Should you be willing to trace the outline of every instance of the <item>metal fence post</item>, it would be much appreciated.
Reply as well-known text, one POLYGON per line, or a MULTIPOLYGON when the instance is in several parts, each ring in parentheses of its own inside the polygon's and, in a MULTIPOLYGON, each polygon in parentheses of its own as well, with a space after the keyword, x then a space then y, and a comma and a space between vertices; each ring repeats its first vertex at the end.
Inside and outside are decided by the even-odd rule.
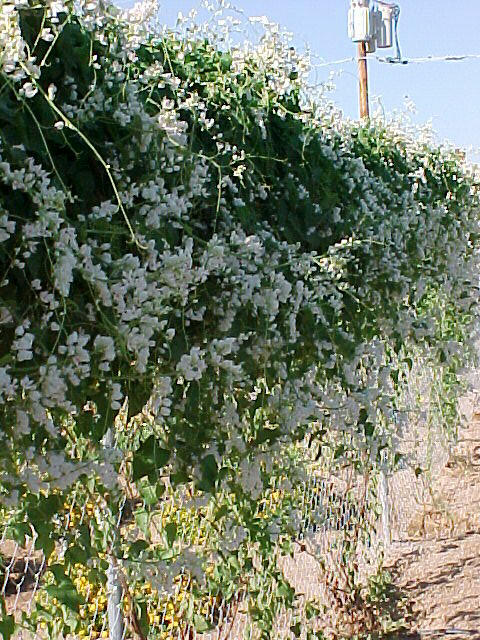
POLYGON ((380 472, 379 495, 380 503, 382 507, 382 528, 383 544, 387 547, 392 541, 392 535, 390 517, 390 499, 388 491, 388 479, 386 471, 383 468, 380 472))
POLYGON ((107 572, 107 608, 109 635, 109 640, 123 640, 124 636, 124 623, 122 607, 123 590, 119 579, 118 570, 113 561, 110 562, 107 572))
MULTIPOLYGON (((107 612, 109 636, 109 640, 123 640, 125 629, 122 607, 123 593, 123 589, 119 575, 119 569, 114 560, 110 559, 107 571, 107 612)), ((105 450, 113 449, 114 445, 114 433, 112 428, 109 428, 104 437, 103 442, 105 450)), ((116 530, 113 535, 116 537, 116 530)))
POLYGON ((382 511, 381 517, 382 519, 382 534, 385 547, 391 544, 392 539, 391 532, 391 515, 389 495, 388 478, 385 470, 381 470, 380 474, 379 491, 379 495, 382 511))

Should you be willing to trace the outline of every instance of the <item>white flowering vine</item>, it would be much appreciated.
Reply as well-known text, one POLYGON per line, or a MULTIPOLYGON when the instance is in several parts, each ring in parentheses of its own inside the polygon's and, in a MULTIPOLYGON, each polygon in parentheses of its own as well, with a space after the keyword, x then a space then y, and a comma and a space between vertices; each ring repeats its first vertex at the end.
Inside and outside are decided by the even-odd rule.
MULTIPOLYGON (((65 538, 63 496, 86 490, 115 497, 111 521, 128 496, 140 494, 150 507, 136 516, 146 542, 144 567, 129 555, 129 540, 94 536, 95 520, 86 534, 92 563, 101 566, 105 553, 122 557, 133 580, 149 574, 170 582, 183 567, 200 576, 204 562, 223 557, 224 579, 235 579, 228 553, 251 568, 253 556, 265 569, 262 579, 268 582, 275 546, 291 538, 296 515, 295 486, 325 447, 342 442, 337 458, 375 470, 387 449, 394 456, 396 439, 409 409, 402 394, 414 362, 442 370, 443 400, 455 398, 457 374, 469 358, 478 320, 478 194, 476 176, 448 147, 436 147, 406 125, 376 121, 360 125, 343 121, 323 97, 308 86, 309 60, 290 47, 287 35, 264 19, 251 22, 265 30, 259 42, 235 45, 227 34, 239 25, 228 5, 217 15, 216 30, 192 23, 183 35, 157 28, 154 3, 146 2, 125 13, 106 2, 0 0, 0 421, 0 504, 12 522, 30 522, 42 546, 54 553, 51 541, 65 538), (159 536, 173 550, 168 560, 150 534, 157 514, 166 510, 164 494, 205 493, 207 506, 191 508, 209 523, 203 548, 176 540, 173 525, 159 536)), ((76 619, 50 633, 75 633, 82 623, 76 619)), ((70 537, 73 548, 86 543, 70 537)))

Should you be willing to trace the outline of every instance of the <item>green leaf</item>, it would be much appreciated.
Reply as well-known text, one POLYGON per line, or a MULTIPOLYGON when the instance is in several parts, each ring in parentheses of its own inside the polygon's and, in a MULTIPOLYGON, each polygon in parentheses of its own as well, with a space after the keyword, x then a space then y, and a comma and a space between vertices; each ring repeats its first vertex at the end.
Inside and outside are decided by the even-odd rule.
POLYGON ((193 619, 193 621, 195 629, 198 633, 203 633, 207 631, 211 628, 207 621, 207 620, 198 614, 194 614, 193 619))
POLYGON ((26 523, 18 523, 8 526, 6 538, 16 541, 20 546, 24 547, 26 543, 26 536, 31 535, 31 530, 30 526, 26 523))
POLYGON ((258 431, 257 435, 255 439, 255 444, 258 445, 264 444, 266 442, 271 442, 277 439, 281 434, 281 429, 277 428, 272 429, 266 428, 261 427, 258 431))
POLYGON ((150 518, 148 512, 144 510, 135 512, 135 521, 139 529, 143 532, 146 537, 149 533, 149 522, 150 518))
POLYGON ((364 425, 364 432, 367 437, 371 437, 374 435, 375 429, 374 425, 371 422, 367 421, 364 425))
POLYGON ((51 535, 52 529, 51 523, 47 521, 34 519, 32 517, 32 523, 34 523, 35 528, 37 536, 35 543, 35 548, 43 551, 46 557, 49 557, 53 551, 55 547, 54 540, 51 535))
POLYGON ((79 606, 85 602, 84 598, 79 594, 73 582, 64 572, 64 567, 60 565, 52 565, 49 569, 54 575, 56 584, 52 585, 48 585, 45 589, 50 596, 57 599, 60 603, 65 605, 69 609, 78 613, 79 606))
POLYGON ((107 579, 105 572, 94 568, 92 568, 88 573, 87 578, 89 582, 94 584, 96 583, 100 585, 101 584, 105 584, 107 579))
POLYGON ((218 473, 218 467, 214 455, 211 454, 206 456, 201 460, 200 465, 201 470, 202 474, 202 479, 198 484, 198 488, 204 491, 209 492, 213 492, 215 487, 215 483, 217 479, 218 473))
POLYGON ((345 451, 345 446, 342 444, 341 444, 337 446, 334 452, 334 459, 337 459, 344 455, 345 451))
POLYGON ((143 551, 147 550, 149 547, 149 543, 143 540, 138 540, 131 544, 128 555, 129 558, 138 558, 143 551))
POLYGON ((165 530, 166 535, 169 547, 173 547, 172 546, 177 536, 177 525, 174 523, 170 523, 166 525, 165 530))
POLYGON ((155 437, 152 434, 140 447, 134 454, 133 465, 133 480, 135 481, 143 477, 147 476, 152 484, 157 478, 158 472, 168 461, 170 457, 170 452, 159 445, 155 437))
POLYGON ((73 564, 76 563, 86 565, 88 560, 92 556, 83 548, 76 545, 70 547, 65 554, 65 557, 69 564, 73 564))
POLYGON ((147 602, 137 602, 136 605, 139 616, 140 627, 144 635, 147 636, 149 633, 150 626, 148 616, 147 602))
POLYGON ((230 69, 232 62, 232 56, 228 53, 226 53, 221 56, 220 61, 221 71, 226 72, 230 69))
POLYGON ((281 581, 277 588, 277 593, 279 597, 284 598, 290 598, 290 599, 294 596, 295 592, 289 584, 284 581, 281 581))
POLYGON ((52 494, 47 497, 41 502, 40 507, 42 511, 45 515, 47 519, 50 519, 63 508, 63 500, 61 496, 57 494, 52 494))
POLYGON ((9 640, 14 635, 16 625, 13 614, 8 616, 4 617, 0 620, 0 637, 4 640, 9 640))
POLYGON ((159 485, 160 484, 154 485, 150 484, 146 478, 138 483, 138 489, 141 496, 144 502, 147 506, 151 506, 157 504, 159 497, 158 486, 162 487, 164 489, 163 485, 159 485))

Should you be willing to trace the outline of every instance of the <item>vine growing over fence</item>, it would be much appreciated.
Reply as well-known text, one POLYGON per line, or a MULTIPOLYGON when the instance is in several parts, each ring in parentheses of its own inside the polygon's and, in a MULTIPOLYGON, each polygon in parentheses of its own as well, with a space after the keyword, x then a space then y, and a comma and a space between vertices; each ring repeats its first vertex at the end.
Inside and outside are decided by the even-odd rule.
MULTIPOLYGON (((146 604, 153 591, 177 579, 181 569, 195 581, 187 596, 199 603, 204 582, 228 600, 241 581, 252 617, 266 639, 271 636, 278 604, 293 603, 296 594, 272 560, 278 549, 287 554, 301 516, 294 488, 313 462, 329 455, 359 467, 375 468, 390 450, 409 412, 401 402, 403 386, 415 362, 438 369, 439 399, 431 414, 453 407, 458 375, 470 353, 478 311, 478 192, 474 176, 453 151, 395 122, 350 123, 308 87, 309 61, 290 47, 285 34, 263 20, 264 33, 256 44, 232 45, 224 28, 235 28, 235 18, 226 5, 213 30, 191 22, 177 33, 156 27, 154 5, 148 2, 127 12, 101 1, 0 0, 0 501, 8 537, 22 544, 31 536, 46 558, 46 593, 24 625, 44 625, 55 638, 82 631, 88 613, 80 575, 102 584, 109 557, 117 559, 131 582, 149 580, 152 587, 138 597, 138 620, 143 633, 160 634, 146 604), (180 527, 195 526, 199 512, 206 527, 189 546, 181 543, 180 527), (165 495, 183 495, 184 510, 171 518, 165 510, 165 495), (75 520, 72 495, 91 505, 88 521, 75 520), (133 535, 119 534, 118 522, 130 508, 133 535)), ((184 604, 180 616, 201 631, 209 626, 200 608, 184 604)), ((1 630, 7 639, 15 624, 5 607, 1 630)))

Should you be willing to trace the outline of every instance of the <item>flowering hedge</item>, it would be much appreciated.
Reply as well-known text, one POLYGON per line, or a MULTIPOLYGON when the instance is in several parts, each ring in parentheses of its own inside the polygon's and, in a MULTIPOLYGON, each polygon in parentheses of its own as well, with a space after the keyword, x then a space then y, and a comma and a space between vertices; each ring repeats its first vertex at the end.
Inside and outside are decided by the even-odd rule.
MULTIPOLYGON (((201 576, 207 563, 220 554, 233 583, 252 566, 252 552, 264 559, 264 584, 274 580, 283 601, 293 598, 289 585, 266 561, 274 546, 290 539, 297 512, 295 500, 286 499, 262 525, 257 510, 266 493, 281 485, 288 493, 309 461, 321 458, 324 445, 342 440, 335 457, 373 468, 393 445, 406 416, 401 393, 414 360, 439 369, 440 407, 453 406, 458 375, 473 341, 478 309, 478 193, 474 177, 454 152, 395 122, 350 123, 308 88, 309 61, 288 46, 284 34, 264 21, 264 34, 257 44, 230 45, 222 26, 236 27, 229 12, 211 31, 192 22, 182 33, 157 29, 149 3, 125 12, 98 0, 0 0, 0 398, 1 403, 0 498, 10 537, 21 543, 35 531, 37 547, 54 560, 47 581, 58 602, 55 584, 69 584, 62 611, 77 611, 82 600, 69 574, 80 562, 103 577, 108 556, 115 555, 136 580, 153 566, 163 585, 184 567, 201 576), (209 506, 215 542, 201 552, 177 541, 177 524, 161 526, 164 545, 148 546, 152 519, 165 493, 185 491, 209 506), (70 534, 64 520, 70 494, 107 498, 109 507, 70 534), (125 495, 144 501, 135 516, 145 543, 109 534, 125 501, 125 495), (299 454, 307 441, 311 454, 299 454)), ((30 624, 47 624, 53 636, 80 631, 79 615, 47 616, 40 605, 30 624)), ((256 614, 266 638, 273 626, 260 605, 256 614)), ((13 620, 4 615, 3 631, 7 638, 13 620)))

